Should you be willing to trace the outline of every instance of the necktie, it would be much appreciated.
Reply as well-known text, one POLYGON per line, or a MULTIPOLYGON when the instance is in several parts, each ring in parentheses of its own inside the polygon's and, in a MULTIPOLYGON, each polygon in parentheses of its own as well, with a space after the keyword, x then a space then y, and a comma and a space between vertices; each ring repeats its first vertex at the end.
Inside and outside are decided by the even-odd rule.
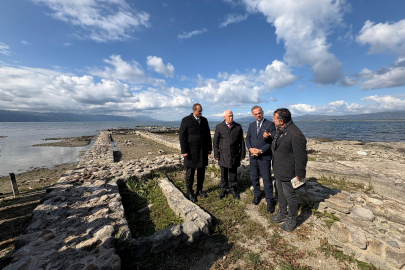
POLYGON ((229 122, 228 126, 230 130, 231 128, 231 124, 229 122))
POLYGON ((197 119, 197 120, 200 125, 200 118, 197 119))
POLYGON ((257 134, 259 134, 260 126, 260 122, 257 122, 257 134))

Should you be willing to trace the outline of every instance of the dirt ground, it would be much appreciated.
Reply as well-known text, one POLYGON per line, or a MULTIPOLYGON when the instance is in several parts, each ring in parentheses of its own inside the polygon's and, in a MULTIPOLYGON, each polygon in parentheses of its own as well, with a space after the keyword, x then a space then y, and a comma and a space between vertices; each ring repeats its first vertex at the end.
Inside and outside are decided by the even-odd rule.
POLYGON ((157 143, 151 140, 145 138, 139 135, 133 134, 123 135, 117 134, 113 134, 112 138, 116 145, 117 145, 118 151, 115 152, 115 161, 119 161, 123 160, 126 161, 140 158, 149 155, 156 156, 161 155, 158 150, 162 150, 164 154, 179 154, 180 151, 157 143))
POLYGON ((80 147, 89 145, 92 139, 93 139, 97 136, 81 136, 79 137, 56 138, 47 138, 43 140, 61 140, 58 142, 53 142, 40 144, 32 145, 35 147, 43 146, 62 147, 80 147))
MULTIPOLYGON (((76 167, 78 163, 76 162, 74 163, 70 163, 58 165, 51 169, 45 168, 38 168, 31 170, 27 172, 20 173, 15 175, 18 187, 20 192, 32 191, 32 190, 55 183, 66 170, 70 170, 76 167)), ((9 176, 0 177, 0 201, 5 198, 13 195, 12 190, 11 184, 9 176)))

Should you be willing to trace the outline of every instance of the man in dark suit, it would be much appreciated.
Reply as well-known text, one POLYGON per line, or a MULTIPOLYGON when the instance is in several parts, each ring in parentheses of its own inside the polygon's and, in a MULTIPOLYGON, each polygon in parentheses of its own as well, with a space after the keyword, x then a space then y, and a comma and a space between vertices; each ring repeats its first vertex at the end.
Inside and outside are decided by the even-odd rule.
POLYGON ((193 105, 193 113, 182 119, 179 135, 181 150, 181 152, 184 158, 184 165, 186 168, 186 173, 185 180, 187 188, 187 194, 192 202, 196 202, 197 200, 194 194, 193 187, 195 171, 197 168, 197 194, 204 199, 207 195, 203 190, 203 185, 205 174, 205 168, 208 164, 208 155, 210 155, 212 151, 212 144, 210 130, 207 119, 201 116, 202 114, 202 106, 197 103, 193 105))
MULTIPOLYGON (((273 167, 278 194, 279 210, 277 214, 271 217, 271 221, 278 223, 285 221, 280 227, 286 231, 292 231, 297 227, 298 203, 296 192, 292 185, 291 180, 295 177, 300 181, 306 177, 307 154, 306 145, 307 141, 300 129, 292 122, 290 110, 283 108, 274 111, 273 121, 277 127, 277 131, 271 135, 272 139, 273 161, 273 167)), ((263 136, 268 137, 267 133, 263 136)))
POLYGON ((253 189, 254 187, 254 198, 252 203, 258 205, 261 199, 261 195, 259 177, 261 175, 263 179, 264 189, 266 196, 267 210, 270 214, 274 212, 276 203, 273 197, 273 187, 271 179, 271 165, 272 153, 270 148, 271 144, 265 141, 263 137, 264 130, 269 133, 274 133, 276 129, 274 123, 264 118, 264 114, 262 108, 259 106, 254 106, 251 111, 256 120, 250 124, 246 137, 246 144, 249 151, 250 161, 250 173, 253 189))
POLYGON ((233 121, 233 114, 231 110, 226 110, 224 113, 224 121, 216 126, 213 145, 214 145, 214 158, 219 161, 217 162, 221 169, 221 184, 220 182, 221 192, 218 198, 222 199, 224 198, 228 189, 235 199, 241 199, 237 187, 237 169, 241 164, 241 160, 245 158, 246 153, 244 139, 243 130, 241 125, 233 121))

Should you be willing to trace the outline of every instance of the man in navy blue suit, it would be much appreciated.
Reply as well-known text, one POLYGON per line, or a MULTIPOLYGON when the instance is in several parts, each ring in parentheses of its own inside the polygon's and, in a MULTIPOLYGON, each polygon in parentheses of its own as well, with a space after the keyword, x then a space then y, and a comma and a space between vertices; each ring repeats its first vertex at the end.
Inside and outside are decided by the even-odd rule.
POLYGON ((246 145, 249 151, 250 163, 250 173, 253 189, 254 187, 254 198, 252 202, 253 204, 258 205, 261 199, 261 195, 259 177, 262 176, 263 180, 266 201, 267 203, 267 210, 270 214, 274 212, 276 203, 273 197, 273 187, 271 179, 271 161, 272 157, 271 142, 265 140, 263 137, 264 130, 271 134, 273 134, 276 130, 275 124, 272 122, 264 118, 264 114, 262 108, 259 106, 255 106, 251 109, 253 117, 257 119, 249 125, 246 137, 246 145))

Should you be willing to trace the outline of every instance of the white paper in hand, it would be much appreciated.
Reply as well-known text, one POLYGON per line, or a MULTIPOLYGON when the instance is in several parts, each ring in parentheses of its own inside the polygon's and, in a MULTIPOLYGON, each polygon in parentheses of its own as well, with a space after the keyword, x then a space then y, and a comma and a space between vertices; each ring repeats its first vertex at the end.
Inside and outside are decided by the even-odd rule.
POLYGON ((295 176, 291 181, 293 188, 295 189, 301 186, 306 183, 306 179, 304 179, 298 180, 295 176))

